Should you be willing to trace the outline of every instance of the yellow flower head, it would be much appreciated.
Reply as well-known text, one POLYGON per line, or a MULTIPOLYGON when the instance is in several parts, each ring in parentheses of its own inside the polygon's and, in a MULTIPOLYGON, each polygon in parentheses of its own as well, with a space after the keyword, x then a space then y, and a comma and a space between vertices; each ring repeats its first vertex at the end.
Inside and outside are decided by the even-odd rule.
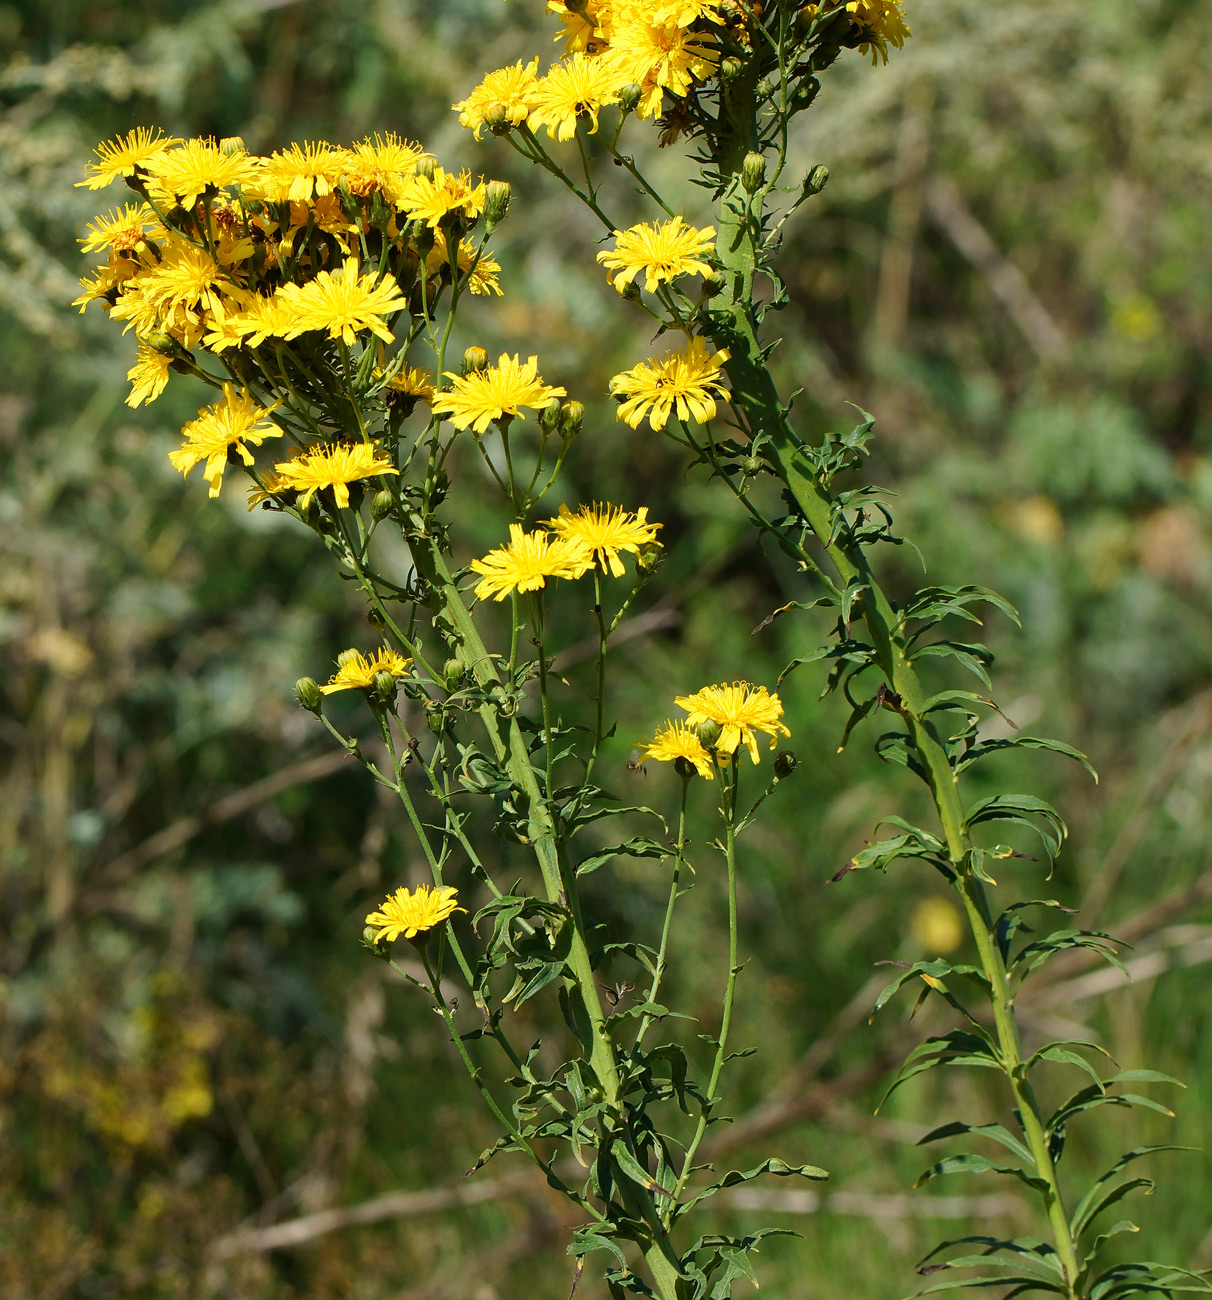
POLYGON ((672 762, 681 759, 692 765, 699 775, 709 780, 714 779, 714 766, 711 755, 702 743, 695 728, 683 722, 668 720, 657 729, 652 742, 641 747, 641 761, 650 760, 672 762))
MULTIPOLYGON (((857 48, 861 54, 870 55, 873 67, 881 60, 886 64, 888 60, 888 45, 901 49, 911 33, 902 9, 902 0, 846 0, 844 7, 864 38, 857 48)), ((814 3, 804 7, 808 16, 815 16, 821 6, 814 3)))
POLYGON ((92 279, 85 277, 78 280, 83 292, 72 304, 79 307, 82 313, 92 301, 100 301, 110 307, 124 285, 138 274, 139 266, 125 258, 111 255, 109 265, 98 268, 92 279))
POLYGON ((686 348, 666 353, 661 359, 643 363, 612 378, 611 391, 622 399, 616 417, 635 428, 647 417, 652 429, 663 429, 675 409, 679 419, 705 423, 716 415, 716 405, 713 394, 724 395, 720 381, 721 365, 730 356, 726 349, 711 354, 702 338, 694 338, 686 348))
POLYGON ((245 302, 241 311, 226 313, 223 318, 215 321, 205 339, 206 346, 218 354, 230 346, 257 348, 269 338, 293 339, 306 329, 315 327, 309 323, 310 317, 302 317, 295 303, 279 289, 273 296, 254 295, 245 302))
POLYGON ((491 72, 464 100, 452 105, 459 113, 459 124, 472 131, 478 141, 488 115, 499 116, 500 121, 516 126, 525 121, 535 106, 535 90, 539 60, 537 56, 526 66, 520 60, 516 65, 491 72))
POLYGON ((298 506, 305 510, 316 492, 324 488, 332 488, 337 507, 345 508, 350 504, 348 484, 380 475, 398 474, 387 453, 370 443, 327 445, 313 444, 288 461, 276 464, 278 491, 295 490, 300 493, 298 506))
POLYGON ((245 296, 242 288, 227 276, 208 252, 182 240, 175 239, 163 249, 161 259, 154 268, 140 273, 127 287, 113 311, 114 318, 129 321, 141 335, 160 329, 171 332, 198 326, 207 311, 222 315, 228 300, 238 301, 245 296))
POLYGON ((608 504, 590 506, 582 505, 575 515, 562 505, 558 516, 546 522, 557 537, 583 542, 603 571, 608 570, 615 577, 623 576, 625 570, 619 554, 624 551, 638 555, 643 547, 657 545, 656 534, 662 524, 647 522, 647 507, 641 507, 635 515, 608 504))
POLYGON ((570 54, 578 52, 591 52, 596 45, 604 40, 604 32, 600 24, 602 17, 599 11, 607 6, 594 0, 588 0, 582 9, 572 10, 561 0, 548 0, 547 10, 558 15, 565 30, 556 40, 564 39, 566 52, 570 54))
POLYGON ((322 271, 306 285, 286 285, 278 292, 295 314, 297 332, 304 330, 327 330, 329 339, 341 338, 350 347, 355 343, 357 332, 368 330, 388 342, 394 337, 383 318, 406 308, 407 303, 394 279, 386 278, 377 282, 374 271, 361 276, 358 261, 350 258, 336 272, 322 271))
POLYGON ((387 897, 379 910, 367 915, 365 925, 375 928, 374 943, 391 942, 402 935, 407 939, 412 939, 418 934, 431 930, 457 912, 467 911, 456 904, 457 891, 453 886, 431 887, 421 883, 413 892, 403 886, 387 897))
POLYGON ((469 425, 479 434, 486 433, 492 421, 519 414, 521 407, 537 409, 548 405, 553 398, 567 395, 563 387, 546 385, 537 373, 537 355, 531 355, 524 364, 518 355, 501 354, 497 364, 464 376, 445 371, 452 382, 451 390, 439 394, 432 404, 433 413, 448 415, 457 429, 466 429, 469 425))
MULTIPOLYGON (((458 243, 457 266, 461 276, 467 276, 466 287, 474 296, 503 296, 499 282, 500 264, 486 251, 477 252, 476 244, 464 238, 458 243)), ((432 248, 426 258, 427 273, 431 276, 439 272, 443 266, 449 266, 449 253, 445 233, 439 230, 432 248)))
POLYGON ((649 11, 649 20, 654 24, 671 24, 681 27, 688 27, 696 21, 703 19, 719 24, 723 21, 718 11, 721 7, 721 0, 668 0, 662 2, 648 5, 649 11))
POLYGON ((500 600, 513 591, 527 592, 542 589, 548 578, 578 579, 593 566, 593 554, 580 539, 552 538, 543 530, 525 533, 520 524, 510 524, 511 541, 507 546, 495 549, 481 559, 473 560, 470 568, 483 576, 475 589, 476 598, 500 600))
POLYGON ((402 139, 393 132, 384 135, 376 134, 351 147, 346 153, 344 179, 351 193, 364 198, 378 191, 393 205, 398 201, 419 162, 429 156, 420 144, 402 139))
POLYGON ((486 185, 482 180, 477 184, 472 184, 470 172, 465 170, 457 176, 435 166, 432 178, 423 174, 414 176, 405 183, 397 200, 397 207, 410 218, 424 220, 430 227, 436 227, 443 217, 452 212, 461 212, 469 225, 483 212, 486 196, 486 185))
POLYGON ((386 672, 398 679, 406 675, 413 661, 386 647, 381 647, 369 656, 364 656, 358 651, 351 649, 344 652, 338 658, 338 669, 326 685, 320 688, 324 695, 347 689, 373 689, 377 673, 386 672))
POLYGON ((222 401, 200 410, 197 418, 186 424, 182 430, 185 440, 181 448, 169 453, 170 462, 186 476, 196 463, 206 461, 203 476, 210 486, 209 497, 218 497, 229 453, 234 450, 246 466, 252 466, 254 459, 246 444, 260 446, 266 438, 282 436, 282 430, 268 418, 273 408, 260 407, 246 391, 237 395, 234 385, 226 383, 222 401))
POLYGON ((705 687, 693 695, 676 698, 675 703, 687 711, 686 726, 697 727, 709 722, 715 724, 721 729, 713 748, 721 755, 731 755, 744 743, 754 764, 761 762, 755 732, 760 731, 771 736, 771 749, 776 746, 779 735, 789 736, 789 729, 779 721, 783 713, 783 707, 777 694, 770 694, 764 686, 753 686, 747 681, 705 687))
POLYGON ((431 402, 435 393, 434 381, 432 376, 422 368, 405 366, 386 383, 385 387, 387 391, 417 400, 431 402))
POLYGON ((562 141, 570 140, 576 135, 578 117, 585 116, 591 120, 590 134, 597 131, 599 109, 618 102, 619 91, 631 78, 619 75, 614 67, 601 58, 575 53, 566 62, 556 65, 536 83, 534 91, 535 106, 529 118, 529 126, 536 131, 546 126, 550 138, 562 141))
POLYGON ((711 37, 670 23, 655 23, 642 16, 630 16, 611 26, 609 50, 602 61, 608 63, 621 84, 638 83, 644 93, 636 113, 641 117, 650 117, 659 113, 662 105, 662 92, 666 90, 677 97, 684 97, 696 81, 700 81, 711 75, 718 64, 718 56, 709 43, 711 37))
POLYGON ((702 257, 712 249, 716 233, 714 227, 696 228, 685 223, 680 216, 667 221, 640 224, 623 231, 615 231, 616 243, 615 249, 597 253, 597 261, 607 267, 610 281, 621 294, 641 271, 645 276, 645 289, 652 293, 663 282, 672 281, 676 276, 696 274, 710 276, 712 268, 702 257))
POLYGON ((170 356, 144 343, 140 343, 136 360, 127 373, 127 378, 132 384, 131 391, 124 403, 134 408, 144 403, 149 404, 158 398, 167 384, 171 360, 170 356))
POLYGON ((271 202, 306 202, 332 193, 340 177, 347 159, 346 151, 334 148, 326 142, 291 144, 290 149, 274 153, 264 161, 262 173, 256 188, 257 196, 271 202))
POLYGON ((191 209, 207 190, 223 190, 230 186, 253 186, 259 178, 262 162, 238 147, 228 150, 216 143, 213 138, 190 139, 179 147, 159 152, 146 165, 152 179, 150 191, 162 200, 191 209))
POLYGON ((86 187, 93 190, 103 188, 119 177, 129 177, 146 171, 147 164, 164 151, 183 143, 178 138, 163 136, 158 128, 137 127, 124 136, 98 145, 94 152, 99 161, 87 164, 90 174, 82 181, 76 183, 77 187, 86 187))
POLYGON ((154 210, 146 204, 128 204, 87 224, 88 233, 80 242, 84 253, 107 249, 122 254, 137 254, 146 251, 148 232, 164 234, 154 210))

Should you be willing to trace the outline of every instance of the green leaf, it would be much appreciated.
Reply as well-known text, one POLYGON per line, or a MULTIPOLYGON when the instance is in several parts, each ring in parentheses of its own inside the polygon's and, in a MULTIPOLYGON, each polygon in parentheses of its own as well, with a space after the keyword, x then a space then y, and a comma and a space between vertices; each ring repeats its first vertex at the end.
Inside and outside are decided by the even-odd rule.
POLYGON ((828 1171, 812 1165, 793 1166, 778 1158, 769 1158, 753 1168, 745 1171, 731 1170, 718 1181, 709 1186, 678 1208, 677 1213, 680 1217, 694 1206, 725 1189, 749 1182, 765 1175, 773 1175, 781 1177, 797 1176, 816 1181, 824 1181, 830 1177, 828 1171))
POLYGON ((994 1123, 971 1125, 956 1121, 946 1124, 933 1130, 918 1140, 917 1146, 963 1134, 970 1134, 989 1138, 1001 1144, 1021 1159, 1028 1163, 1033 1163, 1033 1159, 1028 1148, 1001 1125, 994 1123))
POLYGON ((911 656, 911 662, 916 663, 919 659, 927 657, 942 657, 954 659, 963 667, 967 669, 988 687, 991 683, 986 665, 992 662, 993 655, 985 646, 975 643, 963 643, 943 640, 916 647, 911 656))
POLYGON ((589 874, 616 857, 647 858, 663 859, 672 855, 673 849, 667 844, 660 843, 647 837, 636 836, 625 842, 603 850, 584 859, 576 867, 577 877, 589 874))
POLYGON ((1014 1178, 1041 1194, 1047 1194, 1050 1189, 1046 1180, 1031 1174, 1017 1166, 999 1164, 975 1153, 962 1153, 941 1160, 923 1172, 914 1183, 915 1189, 935 1177, 956 1173, 968 1173, 972 1174, 990 1172, 1014 1178))
MULTIPOLYGON (((1131 1163, 1140 1158, 1156 1152, 1186 1150, 1192 1149, 1171 1144, 1162 1144, 1136 1148, 1126 1153, 1089 1188, 1074 1210, 1071 1220, 1071 1230, 1075 1238, 1085 1231, 1096 1216, 1127 1192, 1122 1190, 1109 1199, 1108 1185, 1131 1163)), ((1132 1186, 1151 1184, 1150 1179, 1133 1180, 1132 1186)))
POLYGON ((1099 779, 1097 771, 1093 767, 1084 753, 1063 742, 1042 737, 1026 736, 1017 736, 986 740, 971 746, 955 766, 955 771, 960 772, 993 753, 1015 748, 1035 749, 1058 753, 1070 758, 1080 764, 1091 776, 1097 785, 1099 779))
POLYGON ((978 825, 996 821, 1013 822, 1029 827, 1038 834, 1053 856, 1059 851, 1068 833, 1067 827, 1060 815, 1050 804, 1033 796, 1014 794, 998 794, 979 801, 970 811, 964 826, 966 831, 978 825))

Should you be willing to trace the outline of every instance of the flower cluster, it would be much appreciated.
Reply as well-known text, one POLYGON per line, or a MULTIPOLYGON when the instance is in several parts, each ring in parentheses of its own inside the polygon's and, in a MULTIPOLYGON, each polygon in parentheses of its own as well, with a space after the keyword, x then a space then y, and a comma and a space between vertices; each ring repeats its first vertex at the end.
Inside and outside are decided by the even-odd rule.
POLYGON ((646 506, 633 514, 607 504, 580 507, 575 514, 563 507, 557 517, 547 521, 547 528, 527 532, 518 524, 510 525, 511 542, 471 562, 471 569, 482 577, 475 589, 477 598, 501 600, 514 591, 526 593, 544 588, 549 578, 578 579, 597 566, 617 577, 625 572, 619 553, 627 552, 640 556, 644 550, 660 546, 655 534, 662 525, 648 522, 646 506))
POLYGON ((743 744, 755 765, 761 761, 756 732, 769 735, 774 749, 780 736, 789 736, 789 730, 781 721, 783 706, 777 694, 770 693, 765 686, 740 681, 705 687, 692 695, 677 697, 674 702, 688 714, 684 721, 667 721, 658 728, 653 741, 641 747, 642 758, 657 761, 682 761, 687 775, 691 767, 707 779, 713 779, 715 759, 730 759, 743 744))
POLYGON ((185 427, 183 444, 170 458, 184 474, 202 461, 211 496, 219 494, 225 464, 240 462, 255 478, 254 500, 307 508, 317 490, 330 488, 329 507, 349 505, 349 483, 398 473, 387 450, 350 425, 349 409, 406 418, 417 400, 433 398, 433 380, 408 363, 396 341, 417 338, 445 293, 500 294, 499 267, 471 232, 496 199, 497 220, 508 202, 507 187, 443 170, 420 145, 391 134, 373 136, 347 148, 320 142, 296 144, 265 157, 249 154, 240 140, 178 139, 143 126, 98 147, 81 185, 98 190, 121 180, 137 198, 91 221, 81 242, 86 252, 105 256, 105 262, 81 282, 80 310, 96 302, 138 339, 127 401, 132 407, 158 399, 174 371, 193 375, 223 391, 223 399, 185 427), (289 439, 295 452, 269 472, 257 470, 251 448, 271 437, 289 439))

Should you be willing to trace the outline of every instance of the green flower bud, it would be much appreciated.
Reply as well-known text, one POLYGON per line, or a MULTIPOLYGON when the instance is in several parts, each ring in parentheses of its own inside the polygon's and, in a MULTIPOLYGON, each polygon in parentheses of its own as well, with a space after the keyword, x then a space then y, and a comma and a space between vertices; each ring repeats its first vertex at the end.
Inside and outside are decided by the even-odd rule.
POLYGON ((651 542, 641 546, 637 556, 637 568, 641 573, 650 574, 655 571, 664 558, 664 548, 658 542, 651 542))
POLYGON ((817 165, 811 169, 804 181, 804 192, 809 195, 817 194, 824 188, 829 178, 829 169, 823 165, 817 165))
POLYGON ((464 664, 460 659, 452 657, 443 664, 443 677, 448 690, 454 690, 459 685, 463 678, 464 672, 464 664))
POLYGON ((485 112, 483 116, 484 125, 494 134, 503 134, 509 130, 511 125, 505 106, 499 102, 491 105, 485 112))
POLYGON ((378 522, 390 516, 395 508, 395 500, 391 492, 386 489, 380 489, 371 500, 371 515, 373 520, 378 522))
POLYGON ((747 193, 752 194, 758 190, 765 180, 766 168, 766 160, 762 154, 755 152, 749 152, 745 157, 742 164, 741 177, 742 185, 747 193))
POLYGON ((398 686, 398 679, 389 671, 380 671, 375 674, 374 681, 374 692, 378 700, 385 705, 389 705, 393 703, 396 697, 398 686))
POLYGON ((301 707, 318 715, 322 709, 323 696, 315 680, 307 675, 297 680, 295 687, 296 698, 301 707))
POLYGON ((718 741, 722 730, 720 724, 709 720, 699 725, 697 729, 698 738, 706 749, 712 750, 718 741))
POLYGON ((727 83, 736 79, 744 69, 744 63, 738 58, 731 56, 722 60, 719 66, 719 75, 722 82, 727 83))
POLYGON ((486 229, 490 234, 505 216, 510 203, 511 189, 508 183, 499 181, 490 181, 487 186, 484 210, 486 229))
POLYGON ((566 441, 570 441, 578 436, 583 426, 585 414, 585 407, 581 402, 573 400, 563 403, 560 412, 560 435, 566 441))
POLYGON ((488 366, 488 354, 484 348, 476 346, 466 348, 462 361, 461 371, 464 376, 483 370, 488 366))
POLYGON ((622 111, 625 115, 634 112, 640 101, 642 94, 642 87, 636 83, 632 82, 623 87, 619 92, 619 103, 622 111))
POLYGON ((755 89, 755 93, 759 99, 765 99, 771 97, 774 91, 774 87, 769 78, 764 77, 757 82, 755 89))
POLYGON ((337 658, 337 665, 339 669, 354 663, 361 658, 360 654, 354 647, 340 652, 337 658))
POLYGON ((783 779, 790 775, 795 769, 798 764, 796 757, 791 751, 781 750, 777 753, 774 763, 775 774, 778 778, 783 779))
POLYGON ((391 955, 389 945, 377 943, 375 938, 376 932, 375 928, 371 926, 365 926, 362 937, 364 946, 373 954, 383 960, 391 960, 391 955))
POLYGON ((222 138, 219 145, 220 152, 225 156, 229 157, 246 151, 245 143, 242 137, 238 136, 222 138))
POLYGON ((558 427, 562 405, 559 399, 553 399, 542 410, 539 414, 539 424, 544 433, 550 435, 558 427))
POLYGON ((758 456, 751 456, 746 458, 742 465, 742 471, 745 477, 753 477, 760 473, 763 467, 763 462, 758 456))
POLYGON ((432 180, 435 174, 436 164, 436 158, 425 154, 416 164, 414 168, 414 176, 432 180))

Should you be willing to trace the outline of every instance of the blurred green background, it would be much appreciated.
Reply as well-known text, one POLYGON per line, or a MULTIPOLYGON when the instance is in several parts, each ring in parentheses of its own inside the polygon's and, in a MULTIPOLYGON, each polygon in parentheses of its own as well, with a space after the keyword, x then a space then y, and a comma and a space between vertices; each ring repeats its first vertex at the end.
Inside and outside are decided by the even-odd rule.
MULTIPOLYGON (((591 407, 560 490, 567 500, 610 498, 665 521, 669 558, 616 659, 611 786, 669 806, 669 773, 627 771, 628 741, 652 730, 674 693, 740 674, 771 684, 787 661, 825 638, 809 615, 750 630, 801 589, 714 486, 687 474, 665 441, 614 423, 604 385, 651 343, 592 263, 597 231, 497 141, 476 147, 448 109, 488 69, 550 47, 537 0, 46 1, 0 7, 0 342, 0 1294, 13 1297, 514 1298, 568 1294, 563 1208, 516 1165, 460 1178, 492 1136, 435 1018, 360 950, 361 918, 389 886, 418 878, 403 820, 295 705, 290 685, 373 634, 313 537, 179 478, 165 454, 204 396, 178 380, 150 411, 123 407, 133 343, 97 314, 72 311, 84 221, 122 198, 73 188, 96 141, 147 122, 177 134, 242 135, 253 151, 392 128, 515 186, 514 212, 496 239, 507 297, 478 309, 470 340, 541 355, 542 373, 591 407)), ((909 0, 914 39, 879 71, 854 55, 833 70, 795 142, 797 166, 826 162, 834 179, 794 223, 780 263, 793 291, 777 362, 808 433, 853 423, 852 402, 877 414, 876 472, 935 581, 984 582, 1019 605, 1025 631, 991 621, 998 701, 1015 722, 1079 745, 1103 773, 1098 787, 1058 759, 1009 760, 987 779, 1024 782, 1068 813, 1075 834, 1050 886, 1017 864, 1014 896, 1051 892, 1134 942, 1132 988, 1089 968, 1059 966, 1020 1007, 1028 1038, 1093 1037, 1126 1067, 1147 1064, 1187 1080, 1176 1123, 1140 1114, 1070 1134, 1073 1167, 1089 1172, 1143 1141, 1205 1146, 1212 1135, 1212 1022, 1206 990, 1212 951, 1212 276, 1211 7, 1197 0, 909 0)), ((783 689, 801 773, 750 843, 743 892, 745 953, 738 1039, 761 1052, 736 1068, 718 1161, 772 1153, 835 1171, 820 1194, 763 1186, 720 1206, 719 1223, 794 1228, 763 1251, 765 1295, 875 1299, 913 1290, 912 1264, 941 1237, 1032 1226, 1008 1188, 960 1179, 909 1192, 930 1155, 912 1145, 931 1122, 1003 1118, 977 1079, 932 1077, 871 1116, 900 1052, 945 1022, 895 1006, 867 1024, 880 962, 951 950, 957 930, 944 890, 914 870, 825 884, 885 812, 925 813, 913 784, 876 760, 863 731, 835 756, 844 714, 810 666, 783 689)), ((1212 1267, 1212 1167, 1204 1151, 1157 1159, 1158 1191, 1136 1207, 1147 1256, 1212 1267)), ((712 1018, 724 972, 720 882, 704 868, 686 910, 672 974, 678 1004, 712 1018)), ((663 876, 643 865, 592 881, 599 905, 625 928, 655 927, 663 876)), ((707 217, 677 155, 647 159, 693 220, 707 217)), ((893 589, 921 581, 909 554, 888 554, 893 589)), ((479 511, 467 544, 495 544, 501 516, 479 511)), ((620 186, 617 210, 643 212, 620 186)))

